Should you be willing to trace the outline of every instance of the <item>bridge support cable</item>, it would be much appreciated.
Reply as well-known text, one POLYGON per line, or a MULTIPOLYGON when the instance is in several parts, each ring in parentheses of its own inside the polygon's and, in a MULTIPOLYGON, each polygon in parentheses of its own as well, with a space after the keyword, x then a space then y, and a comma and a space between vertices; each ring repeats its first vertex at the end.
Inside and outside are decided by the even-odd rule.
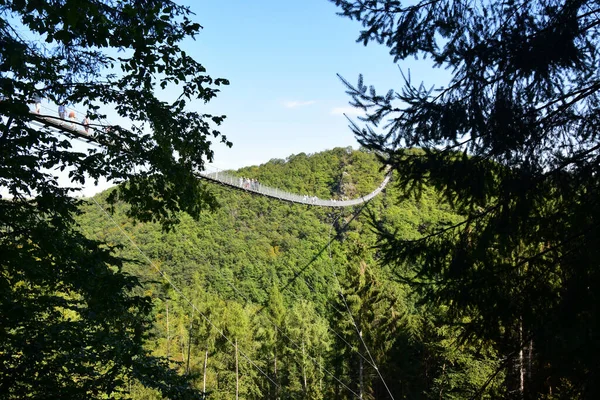
MULTIPOLYGON (((332 333, 339 339, 343 342, 348 349, 353 350, 353 345, 346 340, 339 332, 334 329, 328 324, 327 329, 332 333)), ((375 368, 375 364, 374 366, 369 359, 359 351, 358 350, 354 350, 359 357, 369 365, 374 368, 375 368)), ((304 300, 292 292, 290 292, 294 298, 296 301, 304 300)), ((339 311, 337 311, 341 313, 343 312, 339 311)), ((334 307, 336 310, 338 309, 334 307)))
MULTIPOLYGON (((332 239, 330 236, 328 241, 304 267, 294 273, 294 276, 286 282, 286 284, 278 289, 282 292, 289 288, 299 277, 301 277, 308 268, 327 250, 330 249, 330 244, 335 240, 339 238, 343 234, 350 224, 350 223, 354 221, 367 205, 366 203, 358 209, 358 210, 354 212, 352 216, 344 225, 340 230, 332 239)), ((267 306, 265 303, 255 314, 256 316, 265 310, 267 306)), ((338 308, 329 301, 327 301, 336 311, 341 312, 338 308)), ((309 288, 314 291, 315 289, 303 278, 302 278, 309 288)))
POLYGON ((92 197, 93 201, 101 211, 128 240, 140 254, 159 274, 184 300, 188 305, 212 327, 232 346, 241 354, 243 358, 253 366, 276 387, 279 388, 279 385, 265 372, 241 350, 238 348, 234 341, 228 338, 223 331, 218 328, 203 312, 199 310, 195 304, 188 298, 178 286, 174 284, 170 278, 149 258, 133 240, 105 209, 92 197))
POLYGON ((340 230, 333 238, 329 237, 329 239, 327 243, 305 266, 295 273, 293 277, 279 290, 283 291, 286 290, 290 285, 308 269, 325 251, 329 249, 330 244, 335 240, 341 237, 341 236, 345 231, 348 227, 358 216, 365 208, 370 200, 368 202, 363 204, 358 210, 354 212, 352 216, 344 225, 340 230))
MULTIPOLYGON (((363 338, 362 333, 349 307, 345 296, 344 295, 342 286, 336 273, 331 251, 330 246, 333 240, 330 239, 328 243, 328 250, 332 273, 335 279, 337 286, 339 289, 339 293, 352 323, 356 331, 358 337, 371 361, 370 365, 374 368, 392 400, 395 400, 393 395, 390 390, 369 349, 363 338)), ((335 222, 334 219, 329 231, 329 237, 331 238, 331 230, 335 222)), ((366 203, 359 211, 359 214, 367 205, 366 203)), ((334 238, 340 237, 338 233, 334 238)), ((344 226, 347 227, 348 223, 344 226)))

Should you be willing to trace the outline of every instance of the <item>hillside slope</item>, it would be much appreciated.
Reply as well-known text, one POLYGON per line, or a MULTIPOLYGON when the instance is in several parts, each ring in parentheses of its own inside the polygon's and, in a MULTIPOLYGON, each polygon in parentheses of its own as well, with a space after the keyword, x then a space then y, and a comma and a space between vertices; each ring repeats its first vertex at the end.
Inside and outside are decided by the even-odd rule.
MULTIPOLYGON (((494 355, 483 346, 476 349, 454 343, 459 329, 442 328, 435 322, 443 316, 443 308, 422 305, 418 291, 397 281, 393 270, 378 263, 377 240, 370 227, 370 213, 381 217, 405 238, 416 238, 431 227, 445 225, 460 218, 438 203, 436 194, 426 189, 419 199, 396 200, 400 197, 392 182, 381 195, 361 209, 326 209, 287 203, 207 183, 221 203, 215 212, 205 212, 198 223, 185 216, 174 232, 162 232, 156 224, 134 224, 126 218, 124 205, 117 206, 110 219, 93 201, 84 206, 79 221, 85 235, 120 247, 114 251, 130 260, 124 270, 145 280, 144 292, 155 299, 154 337, 148 338, 148 348, 180 365, 181 372, 193 374, 196 384, 217 399, 235 398, 236 386, 242 398, 302 398, 321 399, 362 397, 382 399, 393 398, 465 398, 475 393, 495 368, 494 355), (181 292, 181 294, 158 275, 159 268, 181 292)), ((373 153, 338 148, 313 155, 300 154, 235 171, 235 175, 298 194, 336 199, 355 198, 371 192, 385 177, 373 153)), ((133 383, 133 398, 152 398, 155 394, 145 392, 133 383)), ((103 206, 107 192, 94 198, 103 206)), ((489 394, 498 394, 495 384, 488 387, 489 394)))

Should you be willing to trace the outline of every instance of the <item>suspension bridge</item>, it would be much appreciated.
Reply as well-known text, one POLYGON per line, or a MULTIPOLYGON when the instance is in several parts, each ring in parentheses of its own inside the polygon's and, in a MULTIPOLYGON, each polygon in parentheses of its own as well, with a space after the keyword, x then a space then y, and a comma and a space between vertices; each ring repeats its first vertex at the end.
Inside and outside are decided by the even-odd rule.
MULTIPOLYGON (((352 207, 366 203, 381 193, 390 181, 392 174, 389 170, 380 185, 370 193, 355 199, 340 200, 330 199, 322 199, 315 196, 303 195, 287 192, 277 188, 270 187, 255 181, 250 182, 227 171, 208 165, 205 170, 196 172, 198 178, 217 183, 232 188, 288 202, 313 206, 326 207, 352 207)), ((32 112, 33 120, 40 124, 53 128, 65 133, 87 141, 101 144, 100 136, 109 125, 98 128, 94 126, 86 126, 73 120, 68 120, 55 117, 49 114, 39 114, 32 112)))
MULTIPOLYGON (((288 202, 323 207, 347 207, 362 206, 353 212, 353 216, 341 229, 342 233, 346 228, 362 211, 369 201, 381 193, 391 180, 392 173, 388 170, 381 184, 369 194, 351 200, 328 200, 306 195, 301 195, 270 187, 253 180, 249 180, 235 175, 230 172, 207 166, 207 170, 196 172, 198 178, 220 184, 235 189, 288 202)), ((82 123, 76 122, 75 118, 67 120, 48 114, 32 112, 31 115, 33 123, 53 129, 72 137, 102 146, 106 145, 106 141, 102 139, 102 135, 111 125, 96 124, 87 126, 82 123)), ((277 382, 244 352, 225 335, 181 290, 142 250, 104 208, 92 198, 94 202, 139 252, 142 256, 182 297, 189 306, 210 325, 245 358, 247 362, 255 368, 276 387, 280 386, 277 382)), ((365 353, 355 350, 358 355, 368 364, 372 367, 381 380, 390 398, 394 398, 376 362, 362 336, 346 300, 332 262, 331 266, 333 276, 340 295, 344 302, 345 308, 356 331, 365 353)), ((324 367, 320 361, 309 356, 309 360, 334 380, 354 397, 361 399, 363 393, 358 393, 341 380, 335 373, 324 367)), ((289 289, 290 284, 302 275, 306 270, 330 245, 341 233, 329 238, 329 241, 303 269, 297 271, 294 275, 280 290, 289 289)), ((287 336, 275 322, 268 318, 278 331, 294 346, 300 349, 300 344, 287 336)), ((352 347, 339 333, 330 327, 330 328, 348 347, 352 347)), ((234 285, 235 292, 240 292, 234 285)), ((259 311, 263 311, 264 305, 259 311)), ((330 251, 329 258, 332 260, 330 251)))

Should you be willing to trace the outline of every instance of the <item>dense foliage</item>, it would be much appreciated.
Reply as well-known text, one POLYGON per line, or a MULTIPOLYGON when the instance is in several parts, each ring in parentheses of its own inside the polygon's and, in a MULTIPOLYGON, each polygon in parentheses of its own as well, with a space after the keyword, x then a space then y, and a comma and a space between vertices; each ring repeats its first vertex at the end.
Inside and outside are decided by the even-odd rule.
POLYGON ((126 391, 132 379, 158 389, 168 398, 197 398, 199 394, 162 361, 152 356, 142 346, 148 327, 149 299, 134 292, 139 280, 122 272, 122 260, 100 243, 87 239, 75 229, 74 217, 79 211, 74 189, 58 183, 55 170, 67 171, 73 186, 104 178, 123 185, 111 193, 110 201, 124 200, 130 204, 129 215, 143 221, 158 221, 167 229, 176 223, 182 210, 197 219, 201 210, 214 205, 214 199, 193 174, 212 158, 209 137, 221 135, 214 128, 224 118, 185 111, 189 100, 209 101, 227 80, 210 78, 201 65, 179 48, 178 43, 197 34, 201 26, 189 20, 189 10, 166 0, 130 1, 78 1, 0 0, 0 391, 5 398, 113 398, 126 391), (103 146, 81 151, 63 134, 42 125, 41 115, 30 111, 28 104, 42 99, 85 109, 91 121, 91 134, 102 137, 103 146), (100 121, 111 110, 132 124, 102 127, 100 121), (157 89, 171 87, 177 99, 171 103, 157 99, 157 89))
MULTIPOLYGON (((395 398, 467 398, 476 394, 500 363, 494 349, 484 344, 463 344, 457 341, 461 327, 445 327, 437 323, 446 314, 446 308, 422 304, 417 293, 395 279, 393 270, 378 265, 379 255, 373 248, 377 239, 369 222, 369 212, 380 216, 406 238, 416 238, 426 226, 459 222, 460 217, 439 205, 437 194, 427 188, 420 199, 396 200, 400 192, 392 185, 364 209, 330 209, 285 203, 214 185, 220 206, 214 213, 202 214, 198 223, 186 216, 174 232, 163 232, 158 224, 137 224, 127 218, 127 204, 117 204, 113 221, 91 200, 78 220, 87 237, 114 245, 123 244, 119 256, 137 261, 125 264, 124 269, 144 279, 146 292, 154 298, 154 332, 146 346, 158 356, 164 356, 184 374, 194 375, 194 385, 218 399, 235 398, 236 388, 241 398, 345 399, 350 398, 380 399, 391 398, 383 382, 395 398), (181 292, 177 290, 159 275, 158 268, 181 292)), ((241 176, 296 193, 339 199, 366 195, 379 185, 384 175, 374 153, 341 148, 313 155, 300 154, 233 172, 241 176)), ((484 391, 483 398, 502 395, 499 376, 484 391)), ((95 198, 104 208, 107 192, 95 198)), ((135 389, 137 399, 153 394, 135 389)))
POLYGON ((347 85, 354 105, 366 111, 364 126, 353 125, 353 130, 367 148, 377 151, 396 172, 405 195, 417 193, 426 185, 436 188, 465 219, 452 226, 429 226, 419 238, 407 240, 380 224, 380 247, 386 264, 395 266, 402 278, 423 289, 433 304, 448 306, 449 323, 466 325, 464 340, 489 342, 505 361, 501 365, 509 395, 518 398, 596 398, 600 397, 599 331, 598 296, 600 285, 598 215, 600 150, 599 125, 600 56, 598 48, 600 4, 597 0, 516 0, 512 1, 424 0, 409 3, 390 0, 333 0, 340 8, 341 15, 360 21, 364 28, 358 40, 365 44, 375 41, 388 47, 396 63, 412 56, 429 58, 436 66, 451 71, 451 80, 438 88, 428 89, 434 82, 414 86, 407 73, 403 89, 379 95, 360 78, 357 86, 347 85))

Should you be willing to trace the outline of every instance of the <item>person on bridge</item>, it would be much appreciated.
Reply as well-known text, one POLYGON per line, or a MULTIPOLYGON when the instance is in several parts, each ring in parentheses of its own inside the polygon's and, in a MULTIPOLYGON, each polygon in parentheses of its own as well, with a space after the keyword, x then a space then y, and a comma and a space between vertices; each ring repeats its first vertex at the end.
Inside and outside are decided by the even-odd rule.
POLYGON ((38 94, 36 94, 33 98, 33 100, 35 104, 35 112, 38 114, 40 114, 41 110, 41 105, 42 99, 40 95, 38 94))
POLYGON ((61 103, 58 107, 58 112, 60 119, 63 119, 64 121, 66 114, 66 108, 64 104, 65 103, 61 103))
POLYGON ((89 127, 90 121, 88 115, 86 115, 82 121, 83 126, 86 133, 89 133, 89 127))
POLYGON ((76 119, 76 115, 74 110, 70 110, 69 114, 69 118, 71 122, 71 123, 72 128, 76 119))

